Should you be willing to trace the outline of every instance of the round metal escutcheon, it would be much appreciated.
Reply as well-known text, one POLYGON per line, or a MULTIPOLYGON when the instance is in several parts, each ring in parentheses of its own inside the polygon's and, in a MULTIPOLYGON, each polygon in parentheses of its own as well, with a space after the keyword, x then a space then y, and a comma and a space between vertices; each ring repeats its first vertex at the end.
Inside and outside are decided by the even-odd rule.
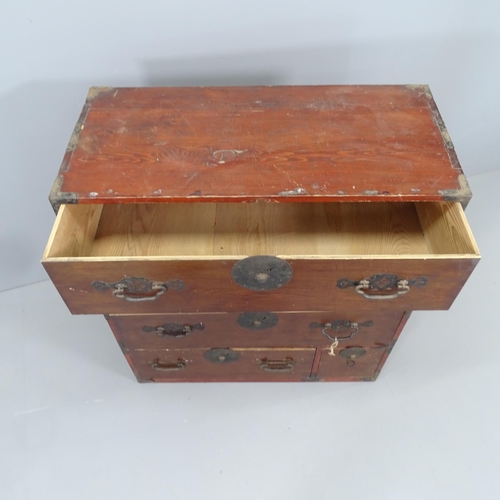
POLYGON ((256 291, 273 290, 282 287, 290 281, 293 275, 293 270, 290 264, 284 260, 273 256, 252 256, 237 262, 234 266, 232 272, 232 279, 239 285, 245 288, 256 291))
POLYGON ((211 362, 218 364, 223 364, 232 362, 236 361, 240 358, 240 354, 232 349, 224 348, 216 348, 206 351, 203 355, 205 359, 211 362))
POLYGON ((363 348, 359 347, 350 347, 340 351, 339 355, 350 360, 359 358, 365 355, 367 351, 363 348))
POLYGON ((274 327, 278 322, 278 317, 276 314, 269 312, 244 312, 239 315, 237 319, 237 323, 241 326, 248 329, 257 330, 262 330, 274 327))

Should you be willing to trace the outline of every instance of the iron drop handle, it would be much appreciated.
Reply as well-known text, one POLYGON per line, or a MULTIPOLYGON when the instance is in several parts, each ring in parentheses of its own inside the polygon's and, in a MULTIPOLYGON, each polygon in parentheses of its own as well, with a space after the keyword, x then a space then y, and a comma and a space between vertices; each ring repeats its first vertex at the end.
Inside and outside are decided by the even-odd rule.
POLYGON ((166 282, 153 281, 142 277, 126 277, 121 280, 116 282, 112 282, 96 281, 92 282, 92 287, 99 292, 104 292, 107 290, 112 290, 112 295, 117 298, 130 302, 139 302, 156 300, 170 289, 180 290, 184 287, 184 283, 180 280, 173 280, 166 282))
POLYGON ((388 300, 397 298, 410 292, 410 286, 419 287, 424 287, 427 283, 427 278, 423 276, 413 279, 402 279, 393 274, 379 274, 356 281, 344 278, 337 282, 337 287, 343 289, 354 286, 355 292, 367 299, 378 300, 388 300), (375 293, 366 293, 370 291, 375 293))
POLYGON ((291 358, 287 358, 282 360, 270 360, 264 359, 260 361, 260 368, 264 371, 268 372, 281 373, 289 372, 293 371, 293 367, 296 361, 291 358))
POLYGON ((187 336, 191 334, 194 329, 202 330, 206 327, 202 324, 204 323, 199 323, 191 325, 187 324, 184 325, 179 323, 167 323, 157 327, 151 326, 145 326, 141 329, 145 332, 155 332, 160 337, 182 338, 187 336))
POLYGON ((410 291, 407 280, 399 280, 397 283, 397 291, 392 294, 368 294, 364 291, 369 288, 369 284, 370 284, 368 280, 361 280, 357 286, 355 287, 355 291, 359 294, 368 299, 375 299, 379 300, 394 299, 403 295, 404 295, 410 291))
POLYGON ((359 331, 359 327, 370 327, 374 324, 372 320, 368 320, 361 323, 356 322, 352 322, 348 320, 336 320, 325 324, 315 323, 311 323, 309 328, 322 328, 322 334, 326 337, 333 342, 348 340, 355 336, 359 331), (349 335, 345 336, 334 335, 333 338, 326 330, 330 330, 334 332, 339 332, 343 331, 350 330, 349 335))
POLYGON ((180 371, 186 367, 186 360, 179 360, 175 362, 164 362, 157 359, 150 362, 150 366, 154 369, 160 371, 170 372, 175 371, 180 371))
POLYGON ((167 287, 165 285, 158 283, 154 283, 151 287, 151 291, 155 291, 154 295, 145 295, 139 296, 133 295, 129 295, 126 286, 121 284, 117 285, 115 290, 113 290, 112 295, 120 299, 131 302, 138 302, 155 300, 165 293, 167 291, 167 287))

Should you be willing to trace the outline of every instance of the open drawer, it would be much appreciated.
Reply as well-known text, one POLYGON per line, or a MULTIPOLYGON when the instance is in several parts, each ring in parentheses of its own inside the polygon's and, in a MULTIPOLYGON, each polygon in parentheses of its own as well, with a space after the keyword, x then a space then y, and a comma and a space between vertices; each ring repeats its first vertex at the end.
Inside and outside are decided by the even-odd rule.
POLYGON ((340 305, 358 310, 373 307, 407 309, 448 309, 481 257, 460 204, 455 202, 387 203, 376 202, 294 203, 203 203, 112 204, 61 205, 42 261, 45 268, 72 313, 139 314, 148 313, 236 311, 304 311, 333 310, 340 305))

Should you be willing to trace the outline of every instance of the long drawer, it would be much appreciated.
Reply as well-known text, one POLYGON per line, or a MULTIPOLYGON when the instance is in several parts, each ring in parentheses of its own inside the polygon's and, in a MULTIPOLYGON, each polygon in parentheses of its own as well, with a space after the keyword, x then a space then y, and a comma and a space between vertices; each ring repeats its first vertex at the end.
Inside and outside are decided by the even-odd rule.
POLYGON ((139 381, 168 382, 166 381, 191 382, 223 382, 300 381, 309 379, 312 370, 316 349, 235 349, 215 348, 213 349, 189 349, 132 351, 126 354, 126 358, 139 381))
POLYGON ((461 205, 453 202, 391 203, 180 203, 121 205, 61 205, 43 260, 45 268, 71 311, 78 313, 130 314, 264 310, 291 311, 331 310, 338 307, 355 309, 369 303, 379 308, 406 310, 449 308, 480 257, 461 205))
POLYGON ((329 347, 336 339, 340 348, 355 342, 365 346, 387 346, 392 340, 394 333, 402 318, 402 312, 397 310, 384 313, 378 311, 358 312, 305 312, 299 313, 275 312, 212 313, 153 315, 128 315, 107 317, 109 324, 124 349, 131 350, 146 350, 207 348, 215 346, 237 348, 266 347, 329 347))

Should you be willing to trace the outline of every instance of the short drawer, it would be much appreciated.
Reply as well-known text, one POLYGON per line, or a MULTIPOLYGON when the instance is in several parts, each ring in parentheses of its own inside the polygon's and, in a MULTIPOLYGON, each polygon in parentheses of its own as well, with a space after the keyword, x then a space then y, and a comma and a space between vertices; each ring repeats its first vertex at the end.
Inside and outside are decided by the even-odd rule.
POLYGON ((296 381, 307 380, 311 373, 315 353, 315 349, 238 349, 215 348, 207 349, 155 350, 134 351, 125 354, 132 369, 140 382, 152 381, 157 382, 231 382, 296 381))
POLYGON ((406 310, 449 308, 480 257, 461 205, 453 202, 390 203, 177 203, 118 205, 61 205, 43 260, 44 266, 72 313, 132 314, 261 310, 295 311, 330 310, 339 307, 355 309, 369 303, 378 308, 406 310))
POLYGON ((364 346, 357 341, 346 346, 339 346, 334 352, 334 356, 329 349, 323 349, 321 353, 321 357, 318 370, 316 376, 321 381, 370 381, 375 380, 392 347, 393 346, 364 346))
POLYGON ((238 313, 208 313, 186 314, 110 316, 108 322, 119 341, 126 350, 149 349, 173 349, 210 347, 215 345, 235 348, 268 347, 323 347, 331 345, 337 339, 340 347, 347 342, 357 341, 364 345, 388 345, 391 341, 395 331, 402 318, 401 311, 391 311, 384 313, 378 311, 358 312, 299 312, 295 313, 279 312, 252 312, 238 313))

